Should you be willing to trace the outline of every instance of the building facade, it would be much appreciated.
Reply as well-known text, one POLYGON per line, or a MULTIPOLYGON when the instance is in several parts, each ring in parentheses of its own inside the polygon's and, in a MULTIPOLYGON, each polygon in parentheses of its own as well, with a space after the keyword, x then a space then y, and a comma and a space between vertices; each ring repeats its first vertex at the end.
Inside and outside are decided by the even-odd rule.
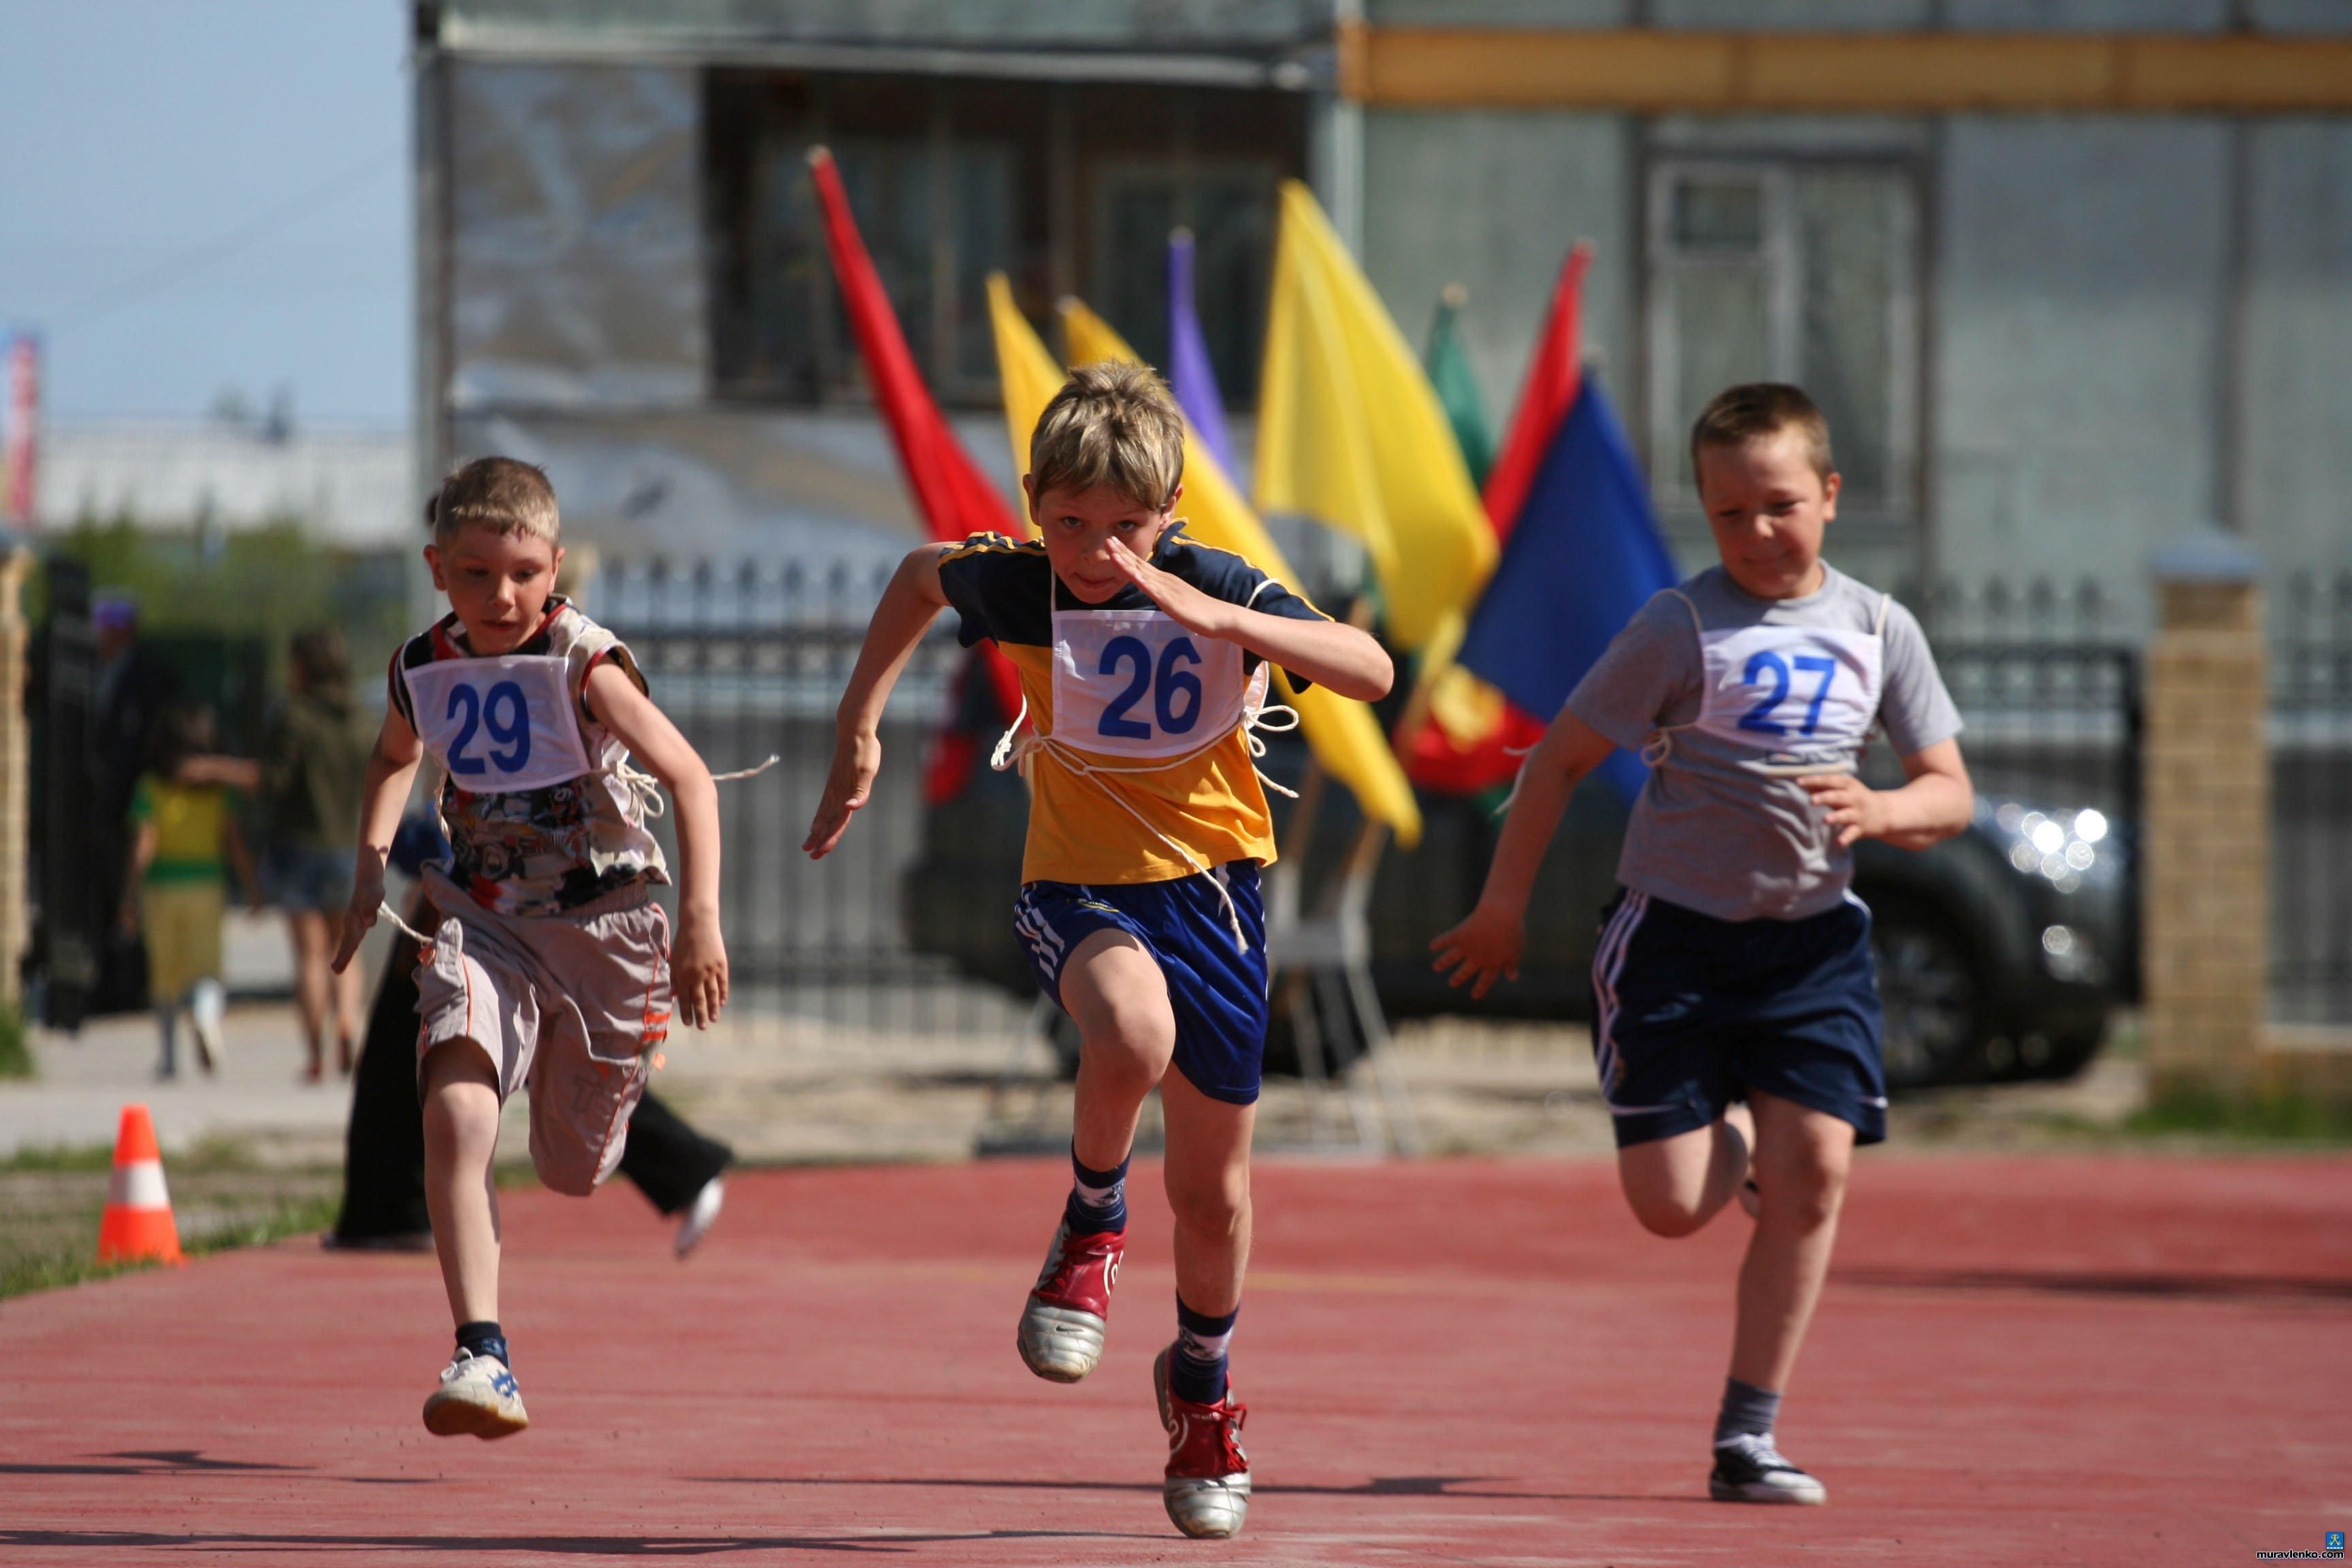
POLYGON ((1686 567, 1708 558, 1687 480, 1683 432, 1717 386, 1762 375, 1804 382, 1832 414, 1846 488, 1832 556, 1889 584, 2096 580, 2114 632, 2145 628, 2150 552, 2206 527, 2241 535, 2277 577, 2352 561, 2352 5, 2316 0, 1048 0, 1024 5, 823 0, 417 0, 418 488, 457 457, 499 449, 549 464, 574 529, 623 552, 884 559, 919 531, 847 340, 804 173, 808 146, 830 144, 915 352, 978 457, 1011 489, 982 280, 1002 268, 1034 321, 1076 292, 1151 356, 1164 344, 1166 234, 1192 228, 1212 359, 1247 431, 1280 179, 1310 181, 1408 334, 1419 334, 1445 284, 1467 288, 1465 331, 1489 408, 1507 416, 1559 262, 1579 238, 1595 245, 1584 317, 1587 351, 1647 464, 1663 518, 1686 567))

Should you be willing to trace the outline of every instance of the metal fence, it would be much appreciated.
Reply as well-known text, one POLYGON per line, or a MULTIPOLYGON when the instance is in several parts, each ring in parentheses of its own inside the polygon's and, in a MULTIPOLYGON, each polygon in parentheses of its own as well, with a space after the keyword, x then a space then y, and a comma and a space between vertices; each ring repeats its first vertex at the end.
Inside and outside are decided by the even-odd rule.
POLYGON ((2290 580, 2270 607, 2273 644, 2270 739, 2273 775, 2271 987, 2273 1016, 2290 1023, 2352 1023, 2352 572, 2326 578, 2303 574, 2290 580))
POLYGON ((900 1035, 1004 1034, 1021 1028, 1027 1005, 1009 990, 958 977, 945 960, 918 952, 908 940, 907 873, 925 847, 924 781, 930 746, 964 661, 949 615, 924 642, 899 681, 883 722, 884 769, 839 848, 819 863, 800 849, 833 758, 835 710, 888 569, 837 564, 815 568, 772 563, 679 567, 657 561, 608 564, 592 586, 591 610, 628 641, 664 709, 717 773, 754 766, 772 753, 780 764, 757 776, 719 785, 725 868, 721 906, 739 1005, 753 1015, 783 1013, 900 1035))

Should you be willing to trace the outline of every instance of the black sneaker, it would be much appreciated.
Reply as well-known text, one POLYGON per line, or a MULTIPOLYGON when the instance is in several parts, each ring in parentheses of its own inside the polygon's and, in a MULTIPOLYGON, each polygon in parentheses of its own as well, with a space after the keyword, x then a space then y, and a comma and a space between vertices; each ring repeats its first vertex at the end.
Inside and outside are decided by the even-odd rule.
POLYGON ((1715 1465, 1709 1479, 1709 1492, 1714 1500, 1759 1503, 1818 1505, 1826 1502, 1826 1490, 1819 1481, 1781 1457, 1769 1436, 1742 1436, 1714 1447, 1715 1465))

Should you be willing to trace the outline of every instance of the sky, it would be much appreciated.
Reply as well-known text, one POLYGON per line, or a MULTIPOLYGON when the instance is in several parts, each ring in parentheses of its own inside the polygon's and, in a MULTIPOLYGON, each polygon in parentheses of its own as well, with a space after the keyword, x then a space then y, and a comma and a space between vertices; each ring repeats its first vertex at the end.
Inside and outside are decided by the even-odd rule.
POLYGON ((408 415, 410 275, 406 6, 403 0, 0 0, 0 331, 37 331, 45 353, 44 416, 54 421, 203 416, 226 391, 258 408, 287 394, 298 423, 401 427, 408 415))

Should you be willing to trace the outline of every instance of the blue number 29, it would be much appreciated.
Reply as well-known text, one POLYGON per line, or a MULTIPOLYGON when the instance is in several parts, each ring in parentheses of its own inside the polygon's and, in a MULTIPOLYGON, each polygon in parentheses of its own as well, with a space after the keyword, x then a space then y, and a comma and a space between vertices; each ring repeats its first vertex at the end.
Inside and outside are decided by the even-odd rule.
POLYGON ((520 772, 528 764, 531 745, 528 704, 519 684, 509 679, 491 686, 486 697, 464 682, 451 686, 446 718, 457 718, 463 708, 461 729, 447 755, 451 773, 470 776, 483 774, 490 763, 507 774, 520 772), (486 760, 467 754, 469 749, 483 728, 500 749, 492 750, 486 760))
MULTIPOLYGON (((1774 651, 1762 650, 1750 657, 1743 674, 1743 682, 1752 688, 1762 683, 1759 678, 1769 676, 1773 684, 1769 693, 1739 719, 1738 728, 1775 735, 1787 735, 1789 727, 1771 716, 1790 694, 1792 677, 1790 663, 1774 651)), ((1837 668, 1835 659, 1821 656, 1799 656, 1793 661, 1797 670, 1820 675, 1821 681, 1810 698, 1801 734, 1814 734, 1837 668)))

